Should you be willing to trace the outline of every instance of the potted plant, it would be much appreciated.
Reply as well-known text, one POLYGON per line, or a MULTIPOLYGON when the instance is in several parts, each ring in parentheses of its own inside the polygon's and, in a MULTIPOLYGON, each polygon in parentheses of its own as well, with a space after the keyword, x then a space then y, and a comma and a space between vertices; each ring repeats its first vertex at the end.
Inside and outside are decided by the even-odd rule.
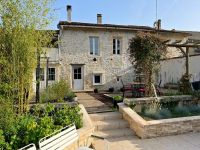
POLYGON ((108 90, 108 92, 113 93, 114 91, 114 87, 110 87, 108 90))
POLYGON ((98 89, 96 87, 94 90, 94 93, 98 93, 98 89))
POLYGON ((113 107, 116 108, 117 107, 118 109, 118 105, 116 104, 123 102, 123 97, 119 95, 115 96, 113 96, 113 107))
POLYGON ((70 102, 74 101, 76 96, 75 93, 71 92, 70 91, 64 99, 65 101, 69 101, 70 102))

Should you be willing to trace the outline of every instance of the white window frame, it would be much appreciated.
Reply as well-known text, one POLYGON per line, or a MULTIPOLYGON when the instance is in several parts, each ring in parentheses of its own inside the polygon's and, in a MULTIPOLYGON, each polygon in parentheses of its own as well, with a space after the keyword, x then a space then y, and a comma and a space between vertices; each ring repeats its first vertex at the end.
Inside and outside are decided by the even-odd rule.
POLYGON ((113 55, 121 55, 122 46, 122 42, 121 38, 113 38, 113 42, 112 40, 113 44, 113 55), (118 44, 118 40, 119 42, 119 47, 118 44), (119 49, 119 54, 118 51, 118 47, 119 49), (115 43, 114 41, 115 39, 115 43), (114 47, 115 45, 115 49, 114 47))
POLYGON ((89 37, 89 44, 90 44, 90 55, 99 56, 100 55, 100 48, 99 48, 99 37, 96 36, 91 36, 89 37), (98 43, 97 43, 98 45, 96 46, 95 39, 97 39, 98 43), (91 47, 91 40, 92 40, 92 47, 91 47), (91 51, 92 51, 92 54, 91 54, 91 51), (97 51, 97 54, 96 54, 96 51, 97 51), (92 48, 92 49, 91 49, 92 48), (97 49, 96 48, 97 48, 97 49))
POLYGON ((93 75, 93 85, 102 85, 103 83, 103 77, 102 73, 96 73, 94 74, 93 75), (95 76, 100 76, 100 83, 95 83, 95 76))

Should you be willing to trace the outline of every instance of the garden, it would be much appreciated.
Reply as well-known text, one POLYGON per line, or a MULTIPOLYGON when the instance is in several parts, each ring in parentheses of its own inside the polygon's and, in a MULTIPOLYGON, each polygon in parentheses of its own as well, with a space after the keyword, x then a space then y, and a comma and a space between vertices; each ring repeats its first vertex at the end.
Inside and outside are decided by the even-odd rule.
MULTIPOLYGON (((38 98, 33 91, 32 87, 33 83, 33 73, 38 66, 40 66, 40 56, 50 47, 54 47, 56 43, 51 42, 54 35, 53 31, 44 30, 51 22, 53 16, 47 14, 53 14, 53 10, 50 6, 52 5, 52 0, 38 0, 36 1, 28 0, 18 1, 1 1, 0 10, 0 30, 0 42, 0 149, 12 150, 17 149, 34 142, 38 148, 38 140, 58 130, 71 124, 75 124, 77 130, 83 126, 83 114, 81 113, 81 109, 74 100, 75 95, 71 90, 65 80, 62 80, 49 86, 40 93, 40 97, 38 98)), ((40 79, 38 79, 36 84, 40 82, 40 79)))

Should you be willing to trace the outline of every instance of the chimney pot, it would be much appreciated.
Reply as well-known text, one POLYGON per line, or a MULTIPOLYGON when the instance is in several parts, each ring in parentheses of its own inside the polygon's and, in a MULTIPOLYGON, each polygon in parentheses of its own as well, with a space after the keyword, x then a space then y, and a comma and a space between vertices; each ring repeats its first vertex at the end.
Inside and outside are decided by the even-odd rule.
POLYGON ((102 24, 102 14, 97 14, 97 24, 102 24))
POLYGON ((159 19, 157 23, 157 27, 159 31, 161 28, 161 19, 159 19))
POLYGON ((70 22, 71 22, 71 18, 72 6, 71 5, 67 5, 67 21, 70 22))

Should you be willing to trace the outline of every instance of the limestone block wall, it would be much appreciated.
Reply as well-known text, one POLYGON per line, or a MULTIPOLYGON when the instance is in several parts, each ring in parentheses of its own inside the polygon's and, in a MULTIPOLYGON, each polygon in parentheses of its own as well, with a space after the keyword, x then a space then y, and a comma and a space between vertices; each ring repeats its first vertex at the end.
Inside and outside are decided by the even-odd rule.
POLYGON ((169 119, 158 120, 148 121, 145 120, 134 111, 130 108, 122 103, 120 104, 119 105, 119 111, 123 114, 123 118, 129 122, 130 126, 131 129, 135 131, 136 135, 141 138, 150 138, 162 136, 174 135, 192 132, 200 132, 200 116, 185 117, 169 119))
MULTIPOLYGON (((59 39, 60 39, 59 43, 61 63, 61 71, 60 78, 64 78, 69 81, 72 87, 73 83, 72 78, 72 65, 77 64, 83 65, 84 73, 84 90, 91 90, 95 88, 102 90, 108 90, 108 88, 113 87, 116 89, 120 89, 122 86, 121 82, 116 80, 118 76, 122 77, 124 83, 133 81, 134 77, 134 69, 130 63, 128 58, 127 51, 130 39, 136 35, 136 31, 117 30, 101 29, 72 28, 68 28, 70 29, 61 30, 59 39), (100 55, 96 56, 90 55, 90 48, 89 37, 91 36, 99 37, 99 45, 100 55), (113 54, 113 38, 121 38, 121 54, 117 55, 113 54), (94 71, 102 73, 103 81, 103 85, 93 86, 93 75, 94 71), (92 61, 95 57, 97 61, 92 61)), ((174 39, 178 40, 186 38, 178 34, 166 33, 162 33, 161 38, 166 39, 174 39)))
POLYGON ((66 80, 70 81, 72 86, 72 64, 83 64, 84 72, 84 90, 89 90, 94 88, 93 83, 93 72, 99 72, 103 74, 103 85, 97 86, 98 89, 106 90, 110 87, 118 88, 122 87, 121 82, 117 82, 117 76, 122 76, 124 82, 129 82, 133 80, 133 69, 127 57, 127 52, 129 39, 135 35, 131 33, 108 31, 93 31, 71 30, 64 30, 60 38, 61 40, 60 44, 61 60, 61 71, 60 78, 66 78, 66 80), (99 37, 99 43, 100 55, 96 56, 90 55, 90 48, 89 37, 91 36, 95 36, 99 37), (122 49, 120 55, 113 55, 113 38, 118 37, 122 39, 122 44, 121 42, 122 49), (98 61, 92 61, 95 57, 98 61))

